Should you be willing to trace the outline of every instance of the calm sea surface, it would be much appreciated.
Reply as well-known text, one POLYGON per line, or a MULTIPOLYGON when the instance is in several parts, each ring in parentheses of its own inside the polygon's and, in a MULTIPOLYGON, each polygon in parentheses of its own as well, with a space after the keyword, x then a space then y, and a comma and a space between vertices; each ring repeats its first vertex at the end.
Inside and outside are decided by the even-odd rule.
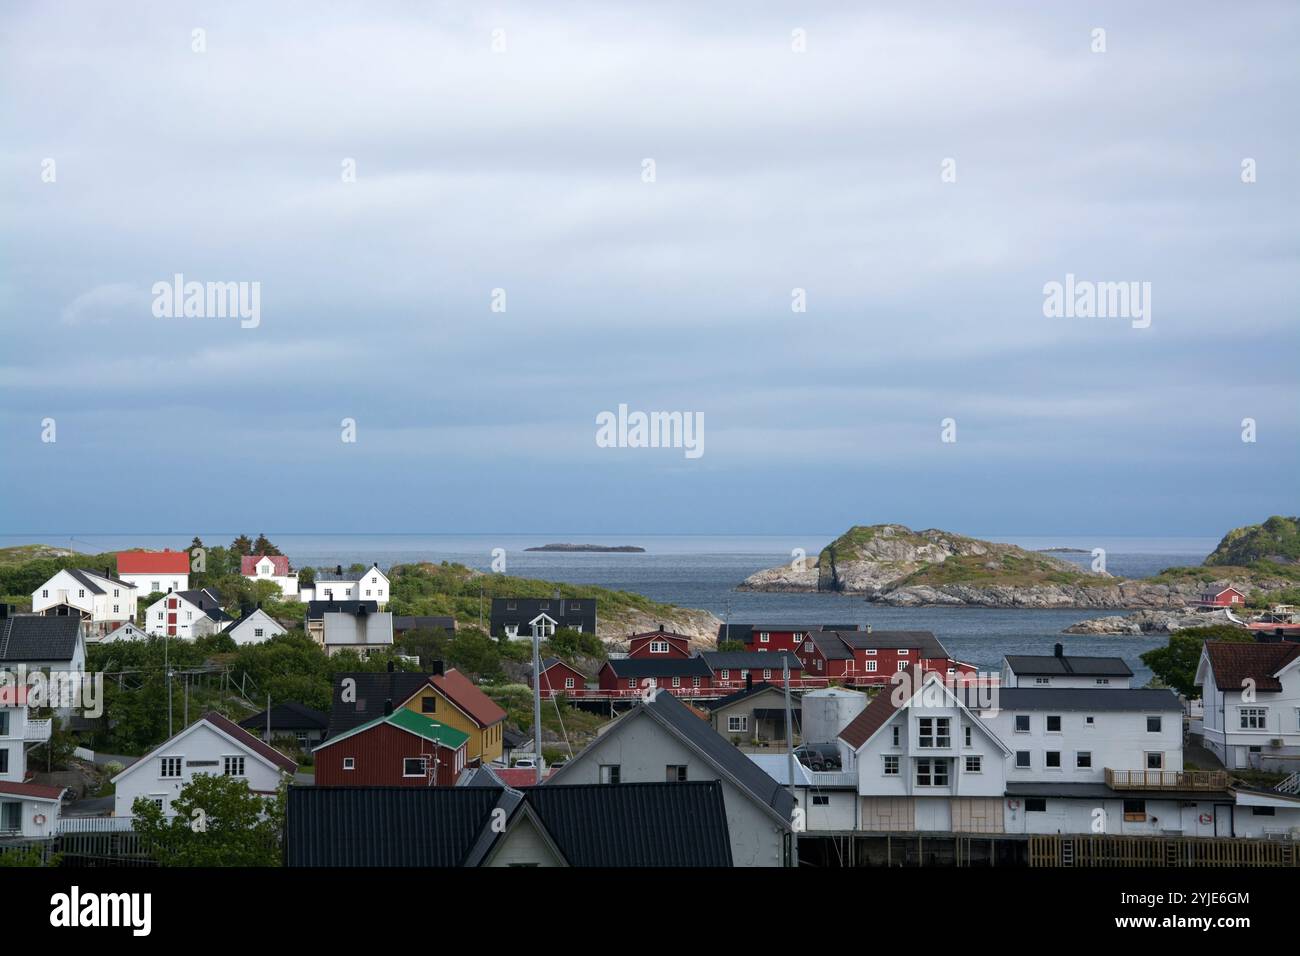
MULTIPOLYGON (((955 656, 984 668, 996 668, 1005 653, 1051 653, 1054 642, 1061 641, 1072 654, 1122 656, 1143 684, 1151 676, 1138 658, 1141 653, 1165 643, 1162 638, 1076 636, 1059 633, 1069 624, 1108 612, 958 608, 897 609, 872 606, 860 598, 826 594, 766 594, 735 591, 735 586, 753 572, 790 561, 793 550, 800 547, 813 558, 832 535, 787 536, 631 535, 614 537, 556 533, 538 536, 385 534, 381 535, 269 535, 296 566, 379 562, 381 566, 417 561, 452 561, 489 571, 493 549, 504 548, 509 574, 638 592, 653 600, 709 610, 725 620, 741 623, 869 623, 880 629, 924 629, 933 631, 955 656), (550 542, 642 546, 646 553, 616 554, 525 552, 525 548, 550 542)), ((1085 553, 1056 553, 1060 557, 1088 566, 1093 548, 1104 548, 1109 572, 1132 577, 1151 575, 1168 566, 1199 564, 1218 542, 1215 538, 1049 538, 989 536, 1030 549, 1079 548, 1085 553)), ((42 542, 94 553, 133 547, 188 547, 190 536, 45 536, 42 542)), ((234 533, 201 534, 207 542, 228 544, 234 533)), ((0 535, 0 547, 32 541, 0 535)))

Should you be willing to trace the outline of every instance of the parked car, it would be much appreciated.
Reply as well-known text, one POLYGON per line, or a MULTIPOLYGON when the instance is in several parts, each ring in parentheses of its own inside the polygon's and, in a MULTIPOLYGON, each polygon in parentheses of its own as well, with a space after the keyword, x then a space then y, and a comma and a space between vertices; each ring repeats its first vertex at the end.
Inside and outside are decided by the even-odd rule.
POLYGON ((838 748, 835 744, 824 743, 822 744, 803 744, 795 749, 794 754, 798 761, 813 771, 834 770, 841 770, 841 761, 838 748))

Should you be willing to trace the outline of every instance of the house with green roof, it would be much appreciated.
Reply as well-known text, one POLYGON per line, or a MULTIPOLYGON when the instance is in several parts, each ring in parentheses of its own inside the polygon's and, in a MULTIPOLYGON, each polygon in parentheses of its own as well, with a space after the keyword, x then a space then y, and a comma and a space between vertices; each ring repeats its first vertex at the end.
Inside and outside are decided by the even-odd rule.
POLYGON ((317 786, 453 786, 465 765, 469 734, 425 715, 406 708, 390 709, 386 713, 330 738, 313 749, 315 761, 315 781, 317 786))

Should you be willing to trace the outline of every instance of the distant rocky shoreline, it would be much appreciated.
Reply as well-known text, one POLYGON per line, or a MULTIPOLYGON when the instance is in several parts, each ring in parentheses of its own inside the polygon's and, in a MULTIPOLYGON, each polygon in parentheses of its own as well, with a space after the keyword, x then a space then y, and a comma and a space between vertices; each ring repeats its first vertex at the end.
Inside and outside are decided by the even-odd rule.
POLYGON ((646 549, 638 546, 608 546, 589 544, 553 543, 547 545, 524 548, 528 552, 571 552, 608 553, 644 553, 646 549))

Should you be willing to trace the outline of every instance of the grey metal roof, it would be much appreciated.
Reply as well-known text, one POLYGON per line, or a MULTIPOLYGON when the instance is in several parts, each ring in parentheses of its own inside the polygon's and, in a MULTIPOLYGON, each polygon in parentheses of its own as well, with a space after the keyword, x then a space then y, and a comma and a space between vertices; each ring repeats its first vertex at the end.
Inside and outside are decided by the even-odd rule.
POLYGON ((921 630, 900 630, 882 631, 874 630, 869 632, 859 631, 835 632, 850 648, 917 648, 924 658, 943 658, 949 656, 947 650, 931 631, 921 630))
POLYGON ((1168 689, 1073 688, 1034 687, 1030 688, 998 688, 992 696, 993 708, 1004 710, 1099 711, 1145 710, 1150 711, 1182 711, 1182 706, 1176 694, 1168 689))
POLYGON ((70 661, 77 647, 80 629, 80 618, 68 616, 19 615, 0 619, 0 661, 11 663, 38 661, 70 661))
POLYGON ((128 589, 136 589, 136 585, 129 583, 111 575, 89 569, 79 569, 69 568, 65 570, 76 580, 92 593, 97 594, 105 593, 104 589, 95 580, 107 581, 116 587, 128 589))
POLYGON ((489 823, 500 792, 493 789, 470 787, 289 787, 285 826, 285 865, 334 867, 397 866, 452 867, 462 865, 489 823))
POLYGON ((711 671, 707 663, 700 657, 670 658, 659 659, 637 658, 610 659, 608 663, 615 675, 620 678, 632 679, 641 678, 711 676, 711 671))
MULTIPOLYGON (((271 730, 325 729, 330 721, 328 715, 297 702, 285 702, 271 707, 271 730)), ((239 722, 240 726, 253 732, 264 731, 267 725, 267 711, 263 711, 239 722)))
POLYGON ((1018 676, 1108 676, 1131 677, 1134 673, 1120 657, 1097 657, 1041 655, 1007 655, 1005 659, 1008 665, 1018 676))
POLYGON ((812 641, 826 660, 852 660, 854 655, 845 642, 839 635, 846 632, 820 631, 810 631, 807 639, 812 641))
POLYGON ((679 783, 634 783, 610 785, 541 786, 525 790, 524 802, 535 812, 570 866, 613 867, 731 867, 732 861, 722 786, 717 780, 679 783))
POLYGON ((312 600, 307 603, 307 619, 312 620, 323 619, 323 615, 327 612, 358 614, 364 606, 364 610, 369 613, 378 613, 378 602, 374 600, 312 600))
POLYGON ((1232 796, 1228 791, 1210 790, 1192 790, 1186 791, 1153 789, 1149 790, 1137 789, 1114 790, 1103 783, 1055 783, 1050 782, 1007 782, 1005 795, 1017 797, 1069 798, 1080 799, 1163 799, 1183 801, 1232 800, 1232 796))
MULTIPOLYGON (((750 688, 744 688, 723 698, 709 702, 705 702, 705 706, 712 711, 729 706, 769 690, 781 692, 782 688, 777 685, 763 681, 753 683, 750 688)), ((800 699, 798 695, 792 692, 792 700, 796 702, 800 699)))
POLYGON ((434 629, 441 628, 447 631, 455 631, 455 618, 450 616, 393 616, 393 626, 395 631, 403 631, 415 629, 434 629))
POLYGON ((791 671, 803 670, 803 665, 799 658, 790 652, 706 652, 699 654, 715 672, 720 669, 755 670, 772 669, 777 672, 782 671, 784 661, 788 660, 791 671))
POLYGON ((349 672, 335 674, 326 739, 336 736, 383 715, 386 701, 391 700, 393 708, 397 708, 428 682, 431 675, 400 671, 381 671, 377 672, 349 672), (343 682, 346 678, 355 681, 355 701, 343 702, 343 682))

